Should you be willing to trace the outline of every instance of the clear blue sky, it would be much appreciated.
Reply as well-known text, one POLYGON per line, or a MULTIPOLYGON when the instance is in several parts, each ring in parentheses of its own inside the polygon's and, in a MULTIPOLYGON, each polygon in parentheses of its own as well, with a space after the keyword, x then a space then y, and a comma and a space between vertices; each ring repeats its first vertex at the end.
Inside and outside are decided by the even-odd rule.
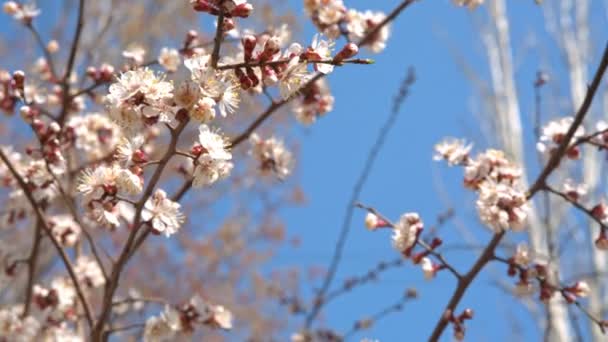
MULTIPOLYGON (((328 79, 336 100, 335 109, 310 128, 295 127, 294 131, 301 140, 301 154, 297 171, 308 200, 304 206, 285 210, 280 214, 287 223, 289 236, 303 239, 300 248, 282 248, 271 267, 289 268, 296 266, 305 273, 307 268, 326 265, 331 256, 341 223, 345 206, 364 161, 381 125, 389 113, 393 97, 409 65, 415 67, 418 78, 368 182, 359 200, 377 208, 394 220, 407 211, 418 211, 428 226, 433 224, 437 215, 453 204, 458 220, 469 226, 480 243, 485 243, 490 235, 476 220, 473 196, 460 188, 461 172, 432 162, 433 145, 446 136, 465 137, 475 142, 478 149, 486 147, 470 109, 475 92, 451 53, 453 48, 486 79, 488 73, 480 37, 474 24, 477 15, 456 7, 447 0, 426 0, 415 4, 403 13, 392 26, 387 49, 377 56, 364 52, 359 56, 375 58, 376 64, 369 66, 354 65, 336 69, 328 79), (439 193, 437 182, 443 183, 444 194, 439 193), (446 193, 452 203, 445 203, 446 193)), ((340 332, 348 331, 353 321, 380 310, 392 303, 410 286, 419 290, 420 299, 407 305, 404 311, 385 318, 367 331, 357 335, 354 340, 366 337, 387 341, 421 341, 427 338, 454 288, 454 280, 444 271, 432 282, 425 281, 419 268, 408 263, 404 267, 382 274, 377 282, 359 288, 328 306, 323 317, 326 324, 340 332)), ((491 284, 490 274, 504 277, 505 267, 489 268, 472 286, 459 307, 458 313, 466 307, 475 309, 475 318, 467 323, 467 341, 510 340, 512 328, 517 325, 526 339, 538 339, 538 332, 524 308, 491 284)), ((555 51, 541 24, 542 13, 532 0, 508 2, 517 66, 517 84, 524 114, 532 111, 532 83, 540 64, 537 52, 525 47, 530 32, 555 51)), ((366 232, 363 223, 364 212, 357 212, 334 287, 347 277, 362 274, 381 261, 394 259, 397 255, 390 245, 390 232, 366 232)), ((389 11, 399 0, 348 0, 347 7, 389 11)), ((474 259, 470 252, 452 251, 445 253, 460 271, 466 271, 474 259)), ((440 233, 446 245, 461 244, 463 240, 453 223, 448 223, 440 233)), ((314 32, 311 24, 304 18, 305 28, 303 42, 309 41, 314 32)), ((289 4, 303 17, 301 1, 290 0, 289 4)), ((5 32, 6 15, 0 18, 0 31, 5 32)), ((443 340, 451 341, 451 328, 447 329, 443 340)), ((548 62, 559 64, 559 56, 554 55, 548 62)), ((531 127, 525 116, 525 128, 531 127)), ((294 321, 294 329, 302 322, 294 321)))

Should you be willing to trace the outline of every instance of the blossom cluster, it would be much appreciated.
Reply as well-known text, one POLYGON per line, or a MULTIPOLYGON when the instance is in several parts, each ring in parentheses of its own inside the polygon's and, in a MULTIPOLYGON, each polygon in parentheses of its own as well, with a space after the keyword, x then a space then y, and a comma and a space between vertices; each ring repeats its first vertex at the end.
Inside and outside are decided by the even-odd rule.
MULTIPOLYGON (((185 185, 204 190, 229 177, 239 166, 236 155, 249 156, 257 176, 271 176, 283 180, 293 173, 295 157, 284 140, 274 135, 263 136, 254 132, 256 126, 231 140, 224 132, 239 127, 240 113, 257 104, 256 95, 265 94, 271 101, 269 113, 288 103, 299 122, 308 126, 333 109, 334 99, 327 83, 322 77, 347 64, 372 64, 372 60, 355 58, 361 45, 376 53, 384 49, 389 35, 386 15, 380 12, 347 10, 341 2, 306 2, 306 7, 316 25, 324 26, 307 45, 293 42, 287 25, 269 27, 261 32, 240 28, 236 22, 253 14, 253 5, 245 0, 190 0, 192 10, 215 16, 219 20, 215 38, 209 46, 195 30, 188 31, 181 47, 163 46, 153 60, 146 61, 147 49, 135 43, 123 48, 123 65, 105 63, 82 65, 76 40, 66 70, 57 70, 60 45, 54 40, 44 43, 34 22, 41 12, 35 5, 6 0, 2 10, 34 33, 44 52, 29 72, 0 70, 0 111, 9 115, 18 112, 21 120, 32 129, 34 142, 22 150, 7 146, 0 147, 8 162, 0 164, 0 178, 7 194, 4 208, 0 215, 2 226, 21 231, 29 222, 36 229, 35 244, 49 238, 68 272, 41 279, 35 271, 37 254, 26 256, 16 252, 17 246, 0 246, 0 286, 16 279, 18 275, 29 276, 24 305, 5 306, 0 309, 0 339, 81 341, 80 323, 86 316, 92 337, 114 324, 114 319, 130 310, 142 310, 144 300, 135 292, 126 299, 116 295, 119 277, 128 260, 148 233, 170 237, 179 233, 186 220, 178 195, 171 195, 161 183, 172 176, 184 177, 185 185), (102 239, 109 237, 122 247, 114 258, 102 239), (237 144, 249 141, 249 153, 232 154, 237 144), (173 175, 175 159, 185 160, 173 175), (336 40, 342 36, 347 40, 337 49, 336 40), (102 250, 111 263, 98 255, 96 247, 102 250), (129 234, 123 242, 121 233, 129 234)), ((143 333, 147 341, 168 340, 192 334, 197 326, 232 329, 232 313, 222 306, 209 304, 196 295, 185 305, 179 307, 167 305, 162 313, 147 320, 143 333)), ((420 233, 403 222, 395 231, 395 245, 403 254, 420 233)))
POLYGON ((478 199, 475 204, 481 221, 493 230, 497 232, 509 229, 520 231, 525 228, 529 207, 528 200, 520 182, 522 172, 521 168, 508 160, 502 151, 490 149, 478 155, 474 158, 470 157, 471 146, 460 140, 449 139, 436 145, 436 151, 435 160, 447 160, 450 166, 458 165, 464 167, 464 186, 478 193, 478 199))
POLYGON ((151 316, 146 322, 144 332, 144 340, 149 341, 166 341, 185 336, 193 333, 197 326, 206 326, 214 328, 227 329, 232 328, 232 323, 233 317, 231 312, 222 306, 209 304, 196 294, 188 303, 180 307, 166 305, 164 311, 158 316, 151 316))
POLYGON ((355 9, 351 9, 347 8, 342 0, 306 0, 304 3, 307 13, 311 18, 313 22, 321 32, 332 39, 336 39, 343 35, 350 41, 357 42, 370 33, 374 32, 371 37, 363 46, 367 47, 372 51, 377 53, 383 50, 386 46, 386 41, 389 36, 390 30, 388 26, 384 25, 376 33, 374 31, 379 24, 387 17, 383 12, 366 11, 362 12, 355 9))
POLYGON ((391 223, 386 219, 381 217, 375 212, 370 210, 365 218, 365 224, 368 230, 374 231, 380 228, 388 228, 392 229, 392 247, 396 250, 405 258, 410 258, 413 264, 420 265, 424 275, 425 279, 430 280, 436 276, 437 272, 445 268, 445 264, 435 262, 430 256, 435 255, 436 258, 435 250, 442 245, 442 240, 437 237, 433 238, 430 244, 420 240, 420 236, 424 228, 424 224, 420 217, 417 213, 413 212, 403 214, 396 223, 391 223), (424 249, 414 254, 414 249, 418 244, 424 249))

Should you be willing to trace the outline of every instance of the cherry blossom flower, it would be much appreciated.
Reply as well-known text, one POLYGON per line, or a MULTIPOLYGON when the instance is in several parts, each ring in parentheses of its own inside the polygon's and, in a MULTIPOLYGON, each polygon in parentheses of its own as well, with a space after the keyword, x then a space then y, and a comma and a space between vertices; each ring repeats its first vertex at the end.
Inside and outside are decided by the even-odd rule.
POLYGON ((175 332, 167 323, 162 317, 154 316, 148 318, 145 325, 143 337, 144 341, 149 342, 167 342, 172 341, 175 334, 175 332))
POLYGON ((577 297, 584 298, 589 296, 591 290, 590 289, 589 285, 584 281, 577 281, 575 285, 570 288, 570 292, 577 296, 577 297))
POLYGON ((181 63, 181 60, 179 52, 177 49, 171 49, 165 47, 161 49, 158 59, 159 64, 164 67, 167 71, 171 72, 175 72, 178 68, 181 63))
POLYGON ((122 138, 116 147, 116 153, 115 155, 117 160, 127 166, 135 162, 145 162, 146 158, 145 154, 142 149, 142 147, 144 144, 145 140, 143 135, 138 135, 128 138, 122 138))
POLYGON ((133 135, 140 134, 144 126, 159 122, 170 122, 172 118, 170 109, 167 105, 172 98, 173 87, 172 83, 164 81, 162 77, 158 76, 151 70, 147 68, 142 68, 134 70, 128 71, 122 74, 116 83, 112 84, 109 89, 109 93, 105 99, 109 112, 110 118, 116 122, 129 135, 133 135))
POLYGON ((531 253, 529 249, 529 247, 527 243, 521 243, 517 245, 515 253, 513 257, 513 262, 517 265, 524 267, 528 265, 531 261, 531 253))
POLYGON ((396 224, 395 222, 392 239, 393 247, 398 251, 404 254, 408 254, 410 249, 414 246, 420 232, 423 228, 423 223, 417 213, 407 213, 402 215, 396 224))
MULTIPOLYGON (((201 95, 201 89, 199 85, 193 81, 188 80, 181 83, 174 91, 174 99, 177 105, 185 108, 189 108, 198 102, 201 95)), ((212 99, 208 99, 210 100, 215 103, 212 99)))
POLYGON ((34 341, 40 328, 40 324, 36 318, 29 316, 22 318, 23 307, 19 306, 11 306, 0 309, 0 336, 1 336, 9 341, 34 341))
POLYGON ((326 81, 322 79, 315 82, 305 89, 301 91, 302 95, 298 100, 294 101, 293 107, 293 111, 297 120, 304 125, 310 125, 316 121, 320 117, 333 110, 334 98, 331 94, 326 81))
POLYGON ((434 146, 436 153, 433 159, 436 160, 446 160, 450 166, 459 165, 464 163, 468 159, 472 144, 466 144, 464 140, 460 140, 449 138, 434 146))
POLYGON ((88 257, 83 255, 77 258, 74 267, 74 273, 76 274, 78 281, 92 288, 96 288, 101 286, 105 284, 105 279, 101 269, 97 262, 93 260, 88 257))
POLYGON ((56 239, 59 243, 66 247, 70 247, 74 246, 79 239, 81 233, 81 229, 79 225, 73 220, 71 216, 67 215, 56 215, 51 217, 48 221, 48 225, 56 239))
POLYGON ((266 139, 260 138, 258 134, 255 133, 251 135, 250 140, 252 146, 249 153, 257 160, 258 168, 262 175, 267 175, 271 173, 276 174, 281 179, 287 177, 290 173, 293 166, 293 161, 292 154, 285 147, 283 142, 273 137, 266 139))
POLYGON ((229 114, 233 114, 238 107, 240 100, 238 89, 239 87, 231 80, 229 80, 220 82, 219 94, 217 98, 217 103, 218 109, 222 117, 225 117, 229 114))
POLYGON ((135 44, 133 44, 129 46, 122 52, 122 56, 127 59, 132 60, 135 65, 140 65, 144 62, 144 58, 146 54, 146 50, 142 46, 135 44))
POLYGON ((431 259, 427 257, 423 257, 421 261, 421 268, 424 274, 424 276, 426 280, 430 280, 434 278, 436 273, 436 269, 434 264, 431 259))
POLYGON ((93 169, 87 169, 82 172, 78 180, 77 190, 87 198, 99 198, 106 193, 117 193, 117 180, 120 176, 120 168, 115 164, 110 165, 112 166, 101 165, 93 169))
POLYGON ((175 202, 168 198, 166 192, 161 189, 157 189, 155 193, 146 201, 141 216, 143 221, 149 222, 152 229, 159 233, 161 233, 168 237, 178 231, 185 219, 180 210, 181 207, 179 203, 175 202))
POLYGON ((212 98, 206 97, 201 97, 198 101, 189 112, 191 118, 202 123, 206 123, 211 122, 215 118, 216 114, 214 107, 216 103, 212 98))
POLYGON ((3 4, 3 9, 6 14, 12 15, 14 19, 22 22, 22 23, 27 25, 31 23, 33 19, 41 13, 40 9, 38 9, 34 3, 20 4, 13 1, 8 1, 3 4))
POLYGON ((486 224, 496 232, 508 229, 519 231, 523 230, 528 215, 529 207, 526 196, 524 192, 506 184, 489 180, 480 184, 479 191, 479 197, 476 203, 478 213, 482 222, 486 224))
POLYGON ((198 157, 195 163, 193 186, 198 187, 215 183, 215 182, 228 176, 234 165, 229 161, 233 158, 227 147, 227 140, 218 132, 214 132, 206 125, 199 126, 199 144, 194 148, 197 152, 198 157))
MULTIPOLYGON (((381 12, 374 12, 370 11, 360 12, 351 8, 346 15, 346 29, 349 34, 349 39, 356 42, 362 39, 371 32, 385 19, 386 15, 381 12)), ((368 47, 372 52, 377 53, 381 52, 385 47, 390 33, 389 25, 384 25, 379 31, 374 34, 364 46, 368 47)))
POLYGON ((279 87, 280 93, 283 99, 288 99, 301 89, 302 86, 310 79, 310 75, 307 71, 307 67, 305 62, 302 62, 299 56, 296 56, 291 59, 288 64, 286 69, 281 74, 279 87))
POLYGON ((465 175, 464 183, 466 187, 475 190, 479 187, 481 183, 489 179, 494 181, 508 184, 512 184, 520 178, 522 174, 521 168, 513 164, 505 157, 504 152, 498 150, 490 149, 480 154, 474 159, 469 161, 465 168, 465 175))
MULTIPOLYGON (((317 61, 331 59, 333 49, 335 42, 323 40, 320 34, 316 34, 313 38, 311 45, 305 52, 306 59, 312 61, 317 61)), ((328 74, 332 72, 334 68, 333 64, 325 63, 314 63, 314 70, 320 72, 324 74, 328 74)))
MULTIPOLYGON (((561 144, 574 120, 574 117, 566 117, 557 120, 551 121, 542 128, 542 134, 537 145, 538 152, 549 154, 553 153, 558 147, 561 144)), ((585 131, 583 126, 579 126, 575 132, 571 141, 569 149, 567 151, 567 156, 571 159, 578 159, 580 155, 578 147, 571 145, 579 138, 585 135, 585 131)))
POLYGON ((88 160, 97 160, 110 155, 114 150, 121 136, 120 128, 108 118, 108 116, 97 113, 93 113, 83 116, 72 116, 67 123, 68 129, 68 135, 72 135, 76 148, 82 151, 88 160))

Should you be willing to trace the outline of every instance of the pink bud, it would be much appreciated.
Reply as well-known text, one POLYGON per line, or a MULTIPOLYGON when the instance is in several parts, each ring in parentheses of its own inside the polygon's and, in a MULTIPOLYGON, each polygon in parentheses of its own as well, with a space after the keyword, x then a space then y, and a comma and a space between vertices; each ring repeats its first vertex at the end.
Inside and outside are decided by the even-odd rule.
POLYGON ((606 236, 606 232, 603 230, 601 230, 599 235, 597 239, 595 241, 595 246, 600 250, 608 250, 608 239, 606 236))
POLYGON ((206 12, 211 12, 214 8, 216 6, 211 5, 207 0, 195 0, 197 1, 193 2, 193 8, 195 11, 206 12))
POLYGON ((350 58, 354 56, 358 53, 358 46, 355 44, 351 42, 351 43, 346 44, 342 49, 334 58, 334 62, 338 63, 346 59, 350 58))
POLYGON ((253 10, 253 6, 249 3, 244 3, 235 7, 230 13, 231 16, 246 18, 251 14, 253 10))
POLYGON ((235 28, 235 24, 233 19, 229 18, 224 18, 223 20, 222 27, 222 31, 229 31, 235 28))

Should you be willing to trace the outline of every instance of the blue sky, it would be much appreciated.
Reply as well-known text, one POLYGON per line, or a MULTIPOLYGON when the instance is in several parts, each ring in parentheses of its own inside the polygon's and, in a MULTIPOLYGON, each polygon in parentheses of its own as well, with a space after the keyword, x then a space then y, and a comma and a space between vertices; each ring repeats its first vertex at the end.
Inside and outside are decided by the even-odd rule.
MULTIPOLYGON (((418 2, 404 12, 392 26, 387 49, 377 56, 362 51, 359 57, 372 57, 377 63, 368 66, 350 65, 335 70, 328 79, 336 101, 334 110, 308 129, 296 125, 293 131, 301 146, 297 173, 307 197, 306 205, 283 210, 281 216, 287 223, 289 237, 300 237, 302 242, 299 248, 287 247, 281 249, 271 267, 285 268, 298 267, 305 273, 309 267, 325 266, 329 261, 337 238, 345 207, 369 149, 390 110, 393 97, 409 66, 414 67, 418 78, 402 108, 400 116, 390 135, 359 200, 375 207, 394 220, 405 212, 418 211, 428 226, 434 223, 438 214, 453 206, 458 220, 470 228, 480 243, 485 243, 491 235, 476 220, 473 196, 460 188, 462 172, 432 161, 433 145, 446 136, 464 137, 475 142, 478 149, 486 147, 471 111, 475 93, 453 55, 455 50, 485 79, 488 73, 483 48, 475 21, 483 16, 454 6, 447 0, 418 2)), ((421 299, 406 305, 404 311, 390 315, 353 339, 368 337, 384 341, 423 340, 428 337, 455 285, 450 273, 443 272, 432 282, 425 282, 419 267, 407 263, 403 267, 382 274, 377 282, 361 287, 329 305, 322 316, 324 323, 340 332, 348 331, 354 320, 379 311, 397 300, 408 287, 416 287, 421 299)), ((506 278, 504 266, 488 268, 470 288, 457 312, 469 307, 475 310, 475 318, 466 324, 468 341, 511 340, 513 326, 519 325, 521 337, 537 340, 539 334, 524 308, 491 284, 489 275, 506 278)), ((508 2, 517 71, 516 80, 524 115, 524 127, 529 130, 533 94, 531 85, 537 70, 545 64, 555 65, 559 72, 560 59, 541 23, 542 13, 532 0, 508 2), (530 37, 547 43, 553 55, 528 48, 530 37)), ((363 223, 364 212, 357 211, 334 287, 347 277, 363 274, 379 262, 394 259, 397 255, 390 245, 390 233, 386 231, 371 233, 365 230, 363 223)), ((347 0, 346 5, 353 8, 389 11, 400 1, 394 0, 363 1, 347 0)), ((445 253, 450 261, 463 273, 475 260, 471 252, 455 250, 445 253)), ((440 231, 446 245, 464 243, 453 220, 440 231)), ((300 1, 290 0, 289 4, 306 24, 302 39, 307 42, 315 32, 304 16, 300 1)), ((451 328, 447 329, 443 340, 451 341, 451 328)), ((6 17, 1 17, 0 30, 4 31, 6 17)), ((594 40, 605 38, 592 31, 594 40)), ((293 321, 295 329, 301 321, 293 321)))

